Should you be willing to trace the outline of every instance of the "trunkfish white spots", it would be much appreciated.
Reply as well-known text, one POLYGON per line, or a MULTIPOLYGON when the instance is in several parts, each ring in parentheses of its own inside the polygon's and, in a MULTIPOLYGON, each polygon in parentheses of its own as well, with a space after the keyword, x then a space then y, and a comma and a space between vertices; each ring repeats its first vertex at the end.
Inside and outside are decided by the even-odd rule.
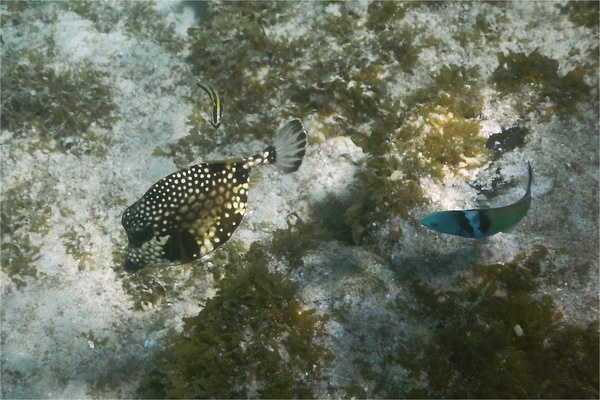
POLYGON ((127 258, 123 268, 132 272, 148 266, 177 265, 195 260, 214 250, 228 241, 241 222, 246 210, 250 174, 254 168, 264 164, 273 164, 286 173, 295 172, 301 165, 305 152, 307 134, 300 120, 294 119, 286 124, 279 132, 272 144, 256 155, 238 160, 201 163, 171 174, 156 183, 136 202, 126 209, 122 217, 122 224, 128 236, 127 258))

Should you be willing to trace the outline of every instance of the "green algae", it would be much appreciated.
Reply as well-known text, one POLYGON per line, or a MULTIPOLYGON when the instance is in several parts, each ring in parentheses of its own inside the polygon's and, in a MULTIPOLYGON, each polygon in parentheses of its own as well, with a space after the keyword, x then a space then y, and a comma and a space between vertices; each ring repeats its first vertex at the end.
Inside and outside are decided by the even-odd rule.
POLYGON ((18 185, 3 189, 0 214, 2 238, 2 267, 8 274, 17 287, 24 286, 29 279, 37 277, 37 269, 34 262, 39 259, 40 248, 32 243, 31 235, 45 235, 49 233, 50 229, 49 219, 52 215, 54 205, 46 200, 57 197, 57 191, 52 185, 53 179, 44 172, 42 178, 37 180, 25 173, 18 185))
MULTIPOLYGON (((284 3, 240 2, 215 5, 210 8, 211 12, 209 19, 197 28, 189 28, 188 33, 191 42, 189 59, 194 75, 205 81, 211 82, 222 99, 224 110, 224 125, 229 129, 248 135, 252 135, 261 140, 271 140, 274 128, 273 123, 274 117, 285 118, 292 115, 303 117, 290 110, 267 111, 264 105, 272 103, 273 99, 282 99, 287 93, 281 87, 286 85, 279 73, 274 73, 279 65, 287 65, 294 59, 300 56, 300 50, 290 45, 289 41, 284 38, 280 40, 269 39, 263 30, 283 18, 289 18, 289 14, 280 11, 291 6, 284 3), (251 124, 246 121, 249 115, 253 116, 251 124), (236 95, 242 89, 243 96, 236 95), (226 37, 222 36, 221 32, 227 32, 226 37), (215 41, 215 35, 221 39, 215 41)), ((196 116, 192 115, 189 120, 195 125, 191 129, 198 130, 204 127, 196 116)), ((222 144, 239 142, 240 136, 230 135, 224 138, 222 144)))
MULTIPOLYGON (((195 299, 202 299, 206 292, 208 285, 210 271, 205 267, 205 263, 202 261, 171 267, 144 268, 132 274, 124 272, 121 266, 124 260, 124 253, 121 249, 115 256, 116 264, 120 266, 115 268, 121 275, 122 279, 121 283, 124 291, 131 299, 134 309, 139 311, 146 310, 161 306, 175 298, 182 297, 185 290, 191 287, 197 288, 191 296, 195 299)), ((225 247, 217 252, 222 259, 231 254, 236 254, 239 250, 228 243, 225 247)))
POLYGON ((171 53, 178 53, 182 51, 184 47, 184 41, 178 38, 175 31, 175 22, 167 23, 164 18, 164 14, 155 9, 155 1, 143 1, 145 2, 121 3, 128 6, 126 11, 121 11, 122 15, 126 15, 124 22, 125 31, 128 32, 140 40, 150 40, 157 43, 171 53))
POLYGON ((17 187, 10 187, 4 190, 2 208, 1 212, 2 218, 2 233, 8 235, 16 235, 34 233, 45 235, 50 231, 48 221, 52 214, 54 205, 48 202, 47 199, 57 197, 57 191, 52 184, 54 180, 45 172, 41 178, 37 180, 24 174, 17 187), (27 196, 22 195, 27 192, 27 196))
POLYGON ((115 106, 112 101, 111 89, 104 83, 108 75, 95 70, 91 65, 75 69, 57 71, 50 67, 55 45, 51 38, 46 38, 49 43, 45 53, 33 50, 16 51, 8 48, 2 62, 3 71, 1 77, 2 92, 1 121, 3 129, 13 131, 16 138, 28 138, 23 144, 29 152, 36 150, 69 152, 79 156, 91 154, 104 157, 110 144, 110 137, 104 135, 91 127, 108 129, 114 121, 115 106))
MULTIPOLYGON (((195 317, 185 318, 184 332, 176 336, 164 357, 166 362, 162 370, 154 372, 140 392, 145 397, 192 398, 217 397, 224 398, 259 397, 270 398, 312 397, 314 388, 323 378, 324 370, 333 357, 316 339, 323 334, 326 318, 316 315, 314 310, 305 310, 297 298, 298 284, 293 282, 284 274, 270 272, 263 263, 252 263, 232 267, 236 274, 226 274, 218 283, 218 294, 206 302, 201 312, 195 317)), ((255 246, 249 253, 259 252, 255 256, 265 255, 255 246)))
POLYGON ((186 42, 176 34, 174 22, 166 22, 164 13, 157 10, 155 1, 132 2, 121 2, 113 4, 99 3, 95 1, 78 1, 76 2, 63 2, 58 4, 62 9, 74 12, 84 19, 92 21, 96 30, 103 33, 108 33, 118 25, 123 30, 125 34, 130 35, 138 40, 157 43, 170 53, 178 53, 182 51, 186 42))
POLYGON ((197 133, 192 133, 180 139, 176 142, 166 144, 167 150, 163 149, 163 147, 157 147, 152 154, 155 156, 165 157, 173 161, 173 162, 178 169, 182 169, 187 167, 195 161, 197 161, 198 155, 196 149, 209 148, 214 148, 215 146, 210 136, 211 135, 201 135, 197 133))
POLYGON ((29 281, 37 279, 38 273, 35 263, 39 258, 39 249, 32 246, 28 237, 25 237, 17 243, 3 242, 0 248, 0 255, 2 262, 2 269, 8 276, 18 289, 25 287, 29 281))
POLYGON ((20 19, 16 19, 21 16, 21 13, 27 9, 31 4, 31 2, 14 0, 9 0, 4 3, 9 15, 13 18, 13 22, 20 22, 20 19))
POLYGON ((94 256, 89 250, 87 244, 91 243, 92 235, 88 232, 82 232, 78 233, 75 229, 71 228, 69 231, 60 236, 66 254, 72 256, 77 262, 79 271, 93 270, 96 263, 94 256))
POLYGON ((365 27, 370 30, 377 32, 389 30, 394 22, 399 22, 405 17, 407 9, 413 6, 413 3, 401 2, 376 1, 370 3, 367 10, 368 15, 365 27))
POLYGON ((140 271, 134 275, 124 277, 122 283, 124 291, 132 298, 135 310, 145 310, 152 307, 159 306, 165 302, 165 296, 174 296, 175 284, 175 279, 164 279, 164 271, 152 270, 145 269, 140 271))
MULTIPOLYGON (((324 232, 324 234, 310 233, 313 238, 319 238, 324 241, 335 240, 349 244, 355 244, 353 232, 353 228, 349 223, 347 216, 349 207, 353 204, 352 198, 339 200, 333 193, 328 193, 324 201, 311 204, 310 209, 312 219, 324 232)), ((297 225, 303 221, 298 220, 297 225)), ((294 228, 299 229, 296 225, 294 228)))
POLYGON ((480 80, 481 78, 479 67, 468 67, 451 64, 442 67, 429 85, 419 89, 408 95, 405 101, 410 105, 405 111, 410 116, 415 110, 436 108, 440 107, 445 109, 449 112, 466 119, 471 119, 476 118, 481 114, 483 107, 483 95, 480 93, 483 86, 480 80))
POLYGON ((273 232, 272 239, 267 248, 269 252, 274 255, 277 259, 284 260, 289 263, 291 270, 299 268, 303 265, 303 257, 311 250, 315 248, 321 243, 338 239, 338 237, 334 236, 337 229, 344 229, 343 224, 333 226, 323 222, 323 220, 332 216, 325 209, 325 213, 315 207, 313 210, 316 222, 306 222, 299 218, 297 218, 294 224, 288 223, 288 228, 284 229, 278 229, 273 232))
POLYGON ((518 93, 531 98, 522 104, 524 113, 535 111, 539 113, 543 121, 549 121, 554 114, 563 119, 570 116, 576 111, 578 103, 589 99, 591 88, 585 83, 584 78, 587 73, 587 68, 578 66, 563 76, 558 75, 559 62, 543 55, 537 50, 529 54, 519 53, 498 54, 499 67, 493 72, 491 80, 502 94, 518 93), (551 105, 543 104, 550 99, 551 105))
MULTIPOLYGON (((351 6, 339 3, 339 10, 350 23, 341 25, 336 18, 324 11, 325 16, 315 21, 312 29, 319 30, 333 41, 341 44, 343 56, 333 57, 322 54, 307 41, 306 37, 290 38, 265 34, 265 29, 277 24, 285 24, 293 14, 288 11, 293 4, 281 3, 274 5, 266 3, 227 3, 212 8, 211 20, 201 26, 190 30, 191 50, 190 60, 195 74, 213 83, 222 97, 227 120, 234 129, 264 139, 270 134, 274 112, 280 118, 298 117, 304 119, 309 115, 319 114, 325 117, 338 114, 349 120, 352 125, 369 121, 379 113, 378 103, 385 98, 385 82, 382 78, 391 57, 405 70, 411 70, 418 57, 419 50, 415 47, 412 33, 407 31, 404 39, 399 43, 393 38, 400 33, 386 27, 386 51, 380 50, 381 44, 374 38, 360 38, 360 46, 366 51, 357 51, 355 43, 350 43, 348 38, 354 35, 352 27, 358 23, 358 19, 351 6), (236 36, 227 38, 217 43, 213 39, 216 31, 221 32, 235 32, 236 36), (377 48, 377 62, 372 62, 365 52, 377 48), (272 110, 263 106, 274 103, 286 105, 284 109, 272 110), (245 95, 238 97, 231 94, 239 92, 241 87, 245 95), (253 123, 249 124, 245 121, 251 114, 253 123), (333 79, 323 75, 322 71, 327 71, 333 79), (233 20, 230 14, 242 15, 233 20), (309 63, 303 67, 305 58, 309 63), (357 82, 353 87, 349 82, 357 82), (275 17, 273 13, 282 12, 275 17), (366 95, 369 90, 374 93, 366 95)), ((192 115, 190 119, 194 124, 194 129, 203 128, 196 116, 192 115)), ((319 3, 317 7, 326 8, 327 4, 319 3)))
MULTIPOLYGON (((478 69, 451 65, 442 68, 429 85, 417 90, 406 97, 404 109, 389 110, 388 118, 373 121, 373 128, 370 134, 355 133, 351 139, 371 156, 362 171, 355 176, 363 186, 362 195, 353 210, 352 215, 374 221, 384 222, 392 215, 408 220, 410 209, 425 203, 426 199, 420 185, 420 177, 427 176, 441 182, 449 170, 481 167, 491 159, 491 152, 485 147, 486 139, 480 135, 481 126, 478 119, 483 107, 482 85, 478 83, 480 78, 478 69)), ((358 242, 369 233, 363 231, 358 234, 358 242)), ((391 236, 398 238, 402 236, 402 231, 397 231, 391 236)), ((350 225, 363 225, 355 219, 350 225)), ((398 106, 388 103, 392 107, 398 106)))
POLYGON ((566 5, 562 6, 557 5, 560 9, 562 13, 567 15, 570 21, 580 26, 592 29, 597 32, 599 25, 600 3, 593 1, 569 1, 566 5))
POLYGON ((413 379, 429 382, 429 389, 414 389, 402 396, 418 398, 446 397, 509 398, 519 397, 568 398, 598 398, 598 320, 583 327, 561 323, 562 315, 556 310, 552 296, 539 294, 540 285, 545 279, 544 264, 551 262, 546 247, 539 246, 529 256, 522 254, 510 263, 474 266, 472 284, 457 290, 438 291, 413 279, 411 286, 419 306, 415 307, 403 301, 397 303, 399 307, 408 307, 415 316, 431 323, 429 337, 419 339, 410 349, 400 347, 396 356, 399 363, 409 370, 413 379))
MULTIPOLYGON (((220 88, 228 119, 237 130, 259 137, 271 131, 268 111, 260 105, 276 103, 289 105, 290 109, 277 111, 303 118, 315 113, 323 128, 319 131, 327 138, 339 135, 350 136, 371 158, 356 178, 364 190, 353 205, 349 205, 346 225, 353 227, 354 243, 360 243, 367 234, 360 226, 368 220, 385 221, 392 215, 408 219, 410 208, 426 202, 419 180, 425 175, 441 181, 449 169, 479 168, 491 159, 491 153, 485 147, 485 138, 479 135, 481 128, 478 119, 483 107, 481 76, 478 69, 454 65, 442 66, 429 84, 405 96, 401 102, 389 91, 399 72, 409 77, 418 60, 423 43, 418 44, 417 37, 425 32, 397 28, 411 5, 389 2, 375 2, 368 6, 366 21, 359 18, 350 5, 334 3, 346 22, 332 21, 334 13, 327 12, 311 26, 337 45, 335 57, 315 51, 303 36, 291 39, 265 34, 265 29, 275 24, 284 24, 289 21, 289 4, 278 4, 283 15, 274 18, 269 4, 227 4, 213 7, 209 22, 190 31, 192 43, 190 60, 196 73, 220 88), (237 36, 215 46, 210 39, 218 26, 222 31, 235 31, 237 36), (233 27, 228 11, 242 14, 233 27), (252 127, 243 120, 249 113, 254 117, 252 127), (357 35, 365 27, 377 35, 357 35), (245 95, 239 99, 228 94, 239 92, 242 87, 245 95), (307 68, 297 68, 304 59, 308 60, 307 68), (332 116, 339 124, 324 123, 332 116), (357 127, 369 125, 368 133, 357 127), (236 54, 228 58, 224 54, 236 54), (368 218, 357 218, 361 214, 368 218)), ((190 117, 195 133, 207 123, 195 113, 190 117)), ((243 137, 231 135, 228 140, 238 140, 243 137)), ((397 231, 393 236, 399 238, 403 232, 397 231)))
POLYGON ((486 44, 484 45, 490 46, 500 39, 499 33, 492 28, 486 16, 482 14, 478 14, 472 24, 470 28, 460 29, 456 32, 452 34, 452 38, 458 42, 462 48, 466 48, 476 43, 486 44))
MULTIPOLYGON (((375 146, 365 147, 366 152, 374 153, 380 142, 391 141, 393 147, 388 147, 388 151, 404 155, 407 150, 421 151, 425 154, 443 154, 448 151, 447 147, 453 147, 458 151, 464 153, 464 158, 458 154, 452 157, 444 156, 437 161, 454 168, 467 157, 486 156, 487 152, 478 146, 485 144, 483 137, 480 144, 477 135, 480 129, 478 118, 482 111, 483 105, 482 87, 479 83, 479 68, 467 68, 454 65, 450 65, 441 68, 430 84, 413 92, 405 98, 406 108, 402 110, 400 117, 392 120, 393 126, 384 126, 375 130, 374 135, 387 135, 374 141, 375 146)), ((439 164, 434 162, 429 165, 427 171, 439 170, 439 164)))

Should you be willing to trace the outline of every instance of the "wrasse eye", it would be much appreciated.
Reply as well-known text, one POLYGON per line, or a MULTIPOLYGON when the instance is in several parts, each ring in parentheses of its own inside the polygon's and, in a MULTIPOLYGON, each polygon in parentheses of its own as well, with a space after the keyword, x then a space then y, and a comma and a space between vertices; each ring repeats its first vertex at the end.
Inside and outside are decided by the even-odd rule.
POLYGON ((470 238, 480 238, 490 236, 500 232, 509 232, 525 216, 529 209, 531 202, 531 187, 533 179, 533 173, 530 163, 528 161, 528 181, 525 194, 521 199, 514 203, 503 207, 480 209, 462 210, 440 211, 429 214, 423 218, 422 224, 438 232, 470 238))

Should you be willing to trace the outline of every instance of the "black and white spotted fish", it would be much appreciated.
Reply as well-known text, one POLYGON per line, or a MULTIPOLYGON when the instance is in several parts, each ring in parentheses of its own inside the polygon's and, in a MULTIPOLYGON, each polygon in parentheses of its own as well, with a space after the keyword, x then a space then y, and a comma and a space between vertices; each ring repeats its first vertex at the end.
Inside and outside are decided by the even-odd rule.
POLYGON ((122 217, 122 224, 127 234, 129 243, 124 269, 132 272, 148 266, 161 266, 182 264, 198 259, 227 242, 239 225, 245 213, 249 187, 250 174, 255 167, 265 164, 272 164, 286 173, 294 172, 300 167, 305 151, 307 134, 300 120, 294 119, 286 124, 279 132, 272 144, 256 155, 240 160, 200 163, 174 173, 158 181, 146 192, 142 198, 126 209, 122 217))

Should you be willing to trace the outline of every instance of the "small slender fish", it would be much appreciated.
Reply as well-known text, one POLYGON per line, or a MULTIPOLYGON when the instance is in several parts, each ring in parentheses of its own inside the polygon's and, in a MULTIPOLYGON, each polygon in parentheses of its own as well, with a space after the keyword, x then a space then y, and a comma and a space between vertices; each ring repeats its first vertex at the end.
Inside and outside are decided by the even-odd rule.
POLYGON ((124 269, 133 272, 145 267, 156 266, 176 265, 193 261, 214 250, 228 241, 241 222, 246 210, 250 174, 254 168, 264 164, 273 164, 285 173, 295 172, 301 165, 305 152, 307 134, 300 120, 294 119, 286 124, 279 132, 273 142, 257 155, 238 160, 201 163, 167 176, 156 183, 136 202, 126 209, 122 217, 122 225, 127 233, 128 241, 127 254, 124 269))
POLYGON ((198 86, 202 88, 209 96, 213 106, 211 123, 216 130, 219 127, 222 121, 222 105, 221 100, 219 96, 216 92, 213 87, 210 83, 204 84, 197 82, 198 86))
POLYGON ((421 222, 427 227, 438 232, 470 238, 478 238, 490 236, 500 232, 505 232, 511 230, 526 214, 530 208, 531 200, 531 187, 533 175, 530 163, 528 161, 528 169, 529 179, 525 195, 517 202, 504 207, 484 209, 460 210, 435 212, 425 216, 421 222))

